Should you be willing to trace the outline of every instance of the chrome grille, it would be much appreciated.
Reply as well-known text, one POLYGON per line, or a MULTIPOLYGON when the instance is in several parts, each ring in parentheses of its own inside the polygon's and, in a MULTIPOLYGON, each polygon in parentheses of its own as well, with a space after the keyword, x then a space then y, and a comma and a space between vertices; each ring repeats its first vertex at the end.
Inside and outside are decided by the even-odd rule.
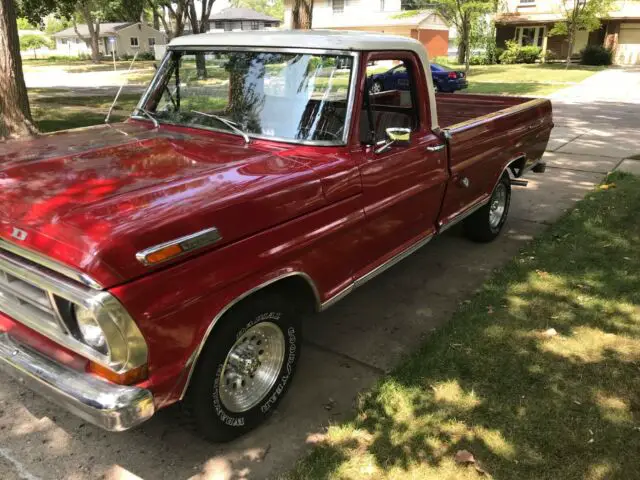
POLYGON ((51 326, 51 327, 60 328, 56 311, 50 296, 47 291, 19 277, 0 267, 0 311, 19 321, 28 318, 33 321, 51 326))

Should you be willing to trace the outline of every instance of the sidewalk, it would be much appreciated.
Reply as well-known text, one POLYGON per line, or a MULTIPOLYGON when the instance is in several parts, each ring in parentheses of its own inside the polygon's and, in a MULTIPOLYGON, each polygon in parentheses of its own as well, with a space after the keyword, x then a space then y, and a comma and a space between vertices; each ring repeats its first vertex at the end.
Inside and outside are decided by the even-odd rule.
POLYGON ((256 432, 229 445, 210 445, 183 430, 174 410, 164 411, 135 431, 112 435, 86 424, 0 374, 0 383, 9 387, 0 391, 0 472, 9 471, 1 478, 130 478, 129 473, 147 479, 221 478, 264 478, 289 469, 327 424, 349 418, 355 396, 426 339, 431 331, 446 322, 459 303, 481 285, 493 269, 501 265, 579 200, 624 159, 640 151, 640 72, 610 70, 595 75, 583 83, 557 93, 553 98, 556 124, 546 157, 549 167, 545 175, 530 175, 528 188, 515 188, 510 215, 502 237, 487 246, 468 242, 454 229, 363 287, 326 312, 309 320, 305 333, 306 340, 300 368, 291 390, 272 419, 256 432), (620 93, 621 88, 636 88, 632 92, 620 93), (13 464, 4 453, 20 461, 13 464), (612 80, 619 82, 616 88, 609 87, 612 80))

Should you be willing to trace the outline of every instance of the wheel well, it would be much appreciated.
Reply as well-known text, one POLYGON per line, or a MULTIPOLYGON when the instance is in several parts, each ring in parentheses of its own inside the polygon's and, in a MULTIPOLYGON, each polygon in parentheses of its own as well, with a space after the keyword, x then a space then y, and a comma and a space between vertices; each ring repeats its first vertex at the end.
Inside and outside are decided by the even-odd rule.
POLYGON ((258 295, 263 295, 275 292, 286 294, 296 305, 302 314, 311 314, 319 309, 320 298, 312 279, 305 274, 301 273, 294 273, 294 274, 279 278, 269 283, 264 284, 245 294, 240 296, 233 302, 221 310, 211 323, 200 342, 200 344, 192 354, 187 364, 189 373, 180 398, 184 398, 191 382, 192 375, 197 367, 201 351, 209 344, 209 340, 213 338, 212 333, 216 328, 219 321, 232 312, 240 305, 250 301, 258 295))
POLYGON ((506 169, 510 170, 514 177, 520 177, 524 168, 526 164, 526 158, 527 157, 523 156, 511 161, 508 165, 506 169))

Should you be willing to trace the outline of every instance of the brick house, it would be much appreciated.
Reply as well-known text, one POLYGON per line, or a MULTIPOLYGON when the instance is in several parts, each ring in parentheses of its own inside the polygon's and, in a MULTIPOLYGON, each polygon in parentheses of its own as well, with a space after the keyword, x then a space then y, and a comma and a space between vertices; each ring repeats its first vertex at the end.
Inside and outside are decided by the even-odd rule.
MULTIPOLYGON (((523 45, 536 45, 542 48, 545 58, 566 59, 569 47, 567 36, 549 36, 549 32, 552 28, 555 22, 563 18, 559 0, 508 0, 502 3, 501 10, 496 17, 496 38, 498 47, 504 47, 506 40, 514 40, 523 45)), ((640 65, 640 2, 621 0, 616 2, 614 7, 607 17, 602 19, 601 29, 591 32, 579 31, 571 54, 577 56, 588 45, 603 45, 614 50, 614 63, 621 65, 640 65)))
MULTIPOLYGON (((438 56, 447 55, 449 44, 449 27, 439 15, 429 10, 415 11, 415 3, 404 0, 315 0, 313 8, 313 29, 351 30, 366 31, 399 35, 414 38, 420 41, 427 49, 431 58, 438 56)), ((285 15, 284 28, 291 28, 291 13, 293 0, 285 0, 285 15)))

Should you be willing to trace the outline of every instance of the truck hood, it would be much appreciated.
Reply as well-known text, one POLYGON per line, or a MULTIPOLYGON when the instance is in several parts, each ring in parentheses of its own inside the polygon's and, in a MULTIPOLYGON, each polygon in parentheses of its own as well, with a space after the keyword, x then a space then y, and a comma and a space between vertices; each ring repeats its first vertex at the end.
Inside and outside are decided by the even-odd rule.
POLYGON ((239 137, 222 134, 195 134, 191 131, 161 127, 158 132, 140 121, 75 130, 0 145, 0 238, 58 261, 87 274, 103 286, 109 287, 147 273, 149 269, 138 262, 134 255, 140 250, 215 226, 223 238, 215 248, 326 205, 321 182, 310 166, 287 149, 256 142, 246 146, 239 137))

